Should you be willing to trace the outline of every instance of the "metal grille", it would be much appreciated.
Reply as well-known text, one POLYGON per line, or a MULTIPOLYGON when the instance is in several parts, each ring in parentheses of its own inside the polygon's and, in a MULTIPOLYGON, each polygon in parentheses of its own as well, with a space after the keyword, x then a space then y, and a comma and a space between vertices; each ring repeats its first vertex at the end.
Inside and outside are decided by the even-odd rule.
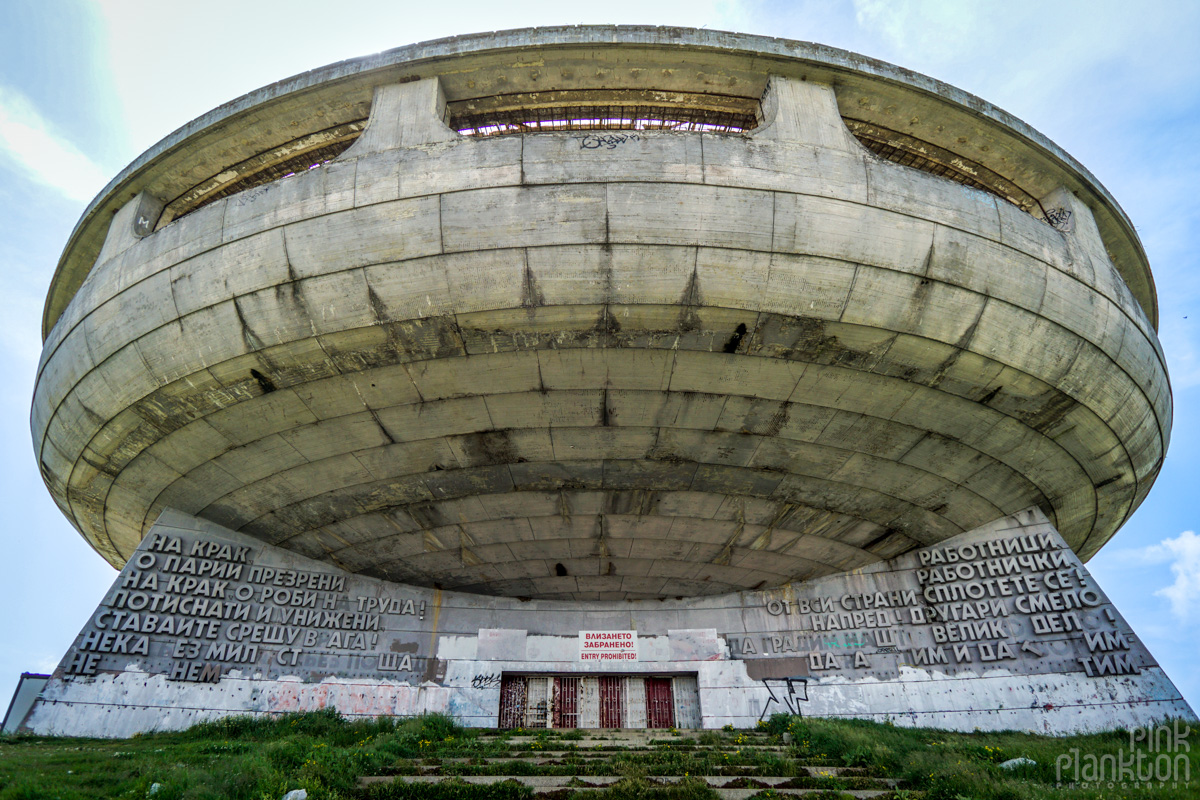
POLYGON ((309 151, 265 168, 208 196, 204 202, 209 203, 221 198, 317 167, 329 162, 348 149, 355 139, 338 142, 309 151))
POLYGON ((654 729, 669 728, 674 727, 674 702, 672 694, 672 678, 645 678, 646 707, 646 722, 647 728, 654 729))
POLYGON ((503 675, 501 683, 501 691, 498 727, 502 729, 510 729, 523 727, 526 713, 528 682, 524 676, 503 675))
POLYGON ((224 167, 217 173, 194 185, 165 205, 158 227, 227 196, 263 185, 293 174, 297 174, 329 162, 349 148, 365 128, 367 120, 363 118, 305 135, 259 153, 236 164, 224 167))
POLYGON ((450 123, 460 134, 478 137, 518 133, 575 130, 695 131, 728 133, 752 130, 758 125, 755 114, 699 108, 662 106, 594 105, 566 106, 508 109, 456 116, 450 123))
POLYGON ((505 675, 501 679, 498 728, 540 728, 573 729, 581 726, 607 728, 641 727, 662 729, 676 727, 699 728, 701 723, 697 680, 695 674, 670 677, 563 675, 505 675))
POLYGON ((1028 212, 1041 208, 1038 201, 1015 184, 980 164, 920 139, 895 131, 850 118, 843 118, 848 128, 864 146, 885 160, 951 180, 957 183, 987 192, 1028 212))
POLYGON ((553 728, 578 728, 579 712, 580 677, 555 677, 554 682, 552 702, 553 712, 553 728))
POLYGON ((530 677, 528 681, 528 703, 525 716, 525 726, 531 728, 547 728, 549 702, 548 679, 543 677, 530 677))
POLYGON ((619 677, 606 677, 599 677, 600 715, 599 723, 601 728, 622 728, 624 724, 624 679, 619 677))
POLYGON ((199 202, 182 212, 179 216, 196 210, 225 197, 318 167, 331 161, 351 146, 355 139, 338 142, 311 150, 264 168, 207 195, 199 202))

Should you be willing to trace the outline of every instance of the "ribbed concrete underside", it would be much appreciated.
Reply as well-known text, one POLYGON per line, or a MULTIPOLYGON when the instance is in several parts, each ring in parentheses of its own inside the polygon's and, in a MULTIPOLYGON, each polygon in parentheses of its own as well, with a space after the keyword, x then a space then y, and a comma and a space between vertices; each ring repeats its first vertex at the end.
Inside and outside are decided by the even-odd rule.
POLYGON ((1107 256, 1087 208, 1064 193, 1055 197, 1077 222, 1060 231, 991 195, 883 161, 858 145, 842 125, 829 89, 792 80, 774 83, 775 118, 752 136, 645 132, 595 149, 570 132, 465 140, 439 124, 429 80, 383 90, 363 139, 332 164, 210 204, 144 238, 121 241, 120 216, 100 261, 47 339, 34 407, 34 434, 44 477, 62 508, 110 561, 122 564, 163 508, 175 508, 354 571, 400 581, 476 592, 559 599, 614 599, 718 594, 842 572, 948 538, 1034 504, 1043 508, 1076 552, 1090 557, 1141 501, 1160 467, 1170 423, 1170 394, 1155 333, 1107 256), (390 139, 381 107, 403 122, 390 139))

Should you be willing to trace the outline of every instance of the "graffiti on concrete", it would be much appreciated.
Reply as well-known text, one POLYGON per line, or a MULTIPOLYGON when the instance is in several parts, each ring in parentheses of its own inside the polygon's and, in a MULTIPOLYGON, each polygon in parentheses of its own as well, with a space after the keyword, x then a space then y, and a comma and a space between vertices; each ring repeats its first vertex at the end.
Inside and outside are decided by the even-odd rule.
POLYGON ((1073 229, 1072 212, 1066 208, 1058 207, 1046 211, 1046 217, 1049 224, 1056 229, 1062 232, 1071 232, 1073 229))
POLYGON ((489 674, 476 674, 473 678, 471 683, 472 689, 484 689, 498 687, 501 683, 501 675, 497 673, 489 674))
POLYGON ((761 681, 769 693, 769 698, 762 711, 759 720, 765 719, 774 706, 780 707, 771 713, 788 713, 795 716, 802 716, 800 704, 808 701, 807 686, 807 678, 793 677, 791 678, 768 678, 761 681))
POLYGON ((642 138, 636 134, 614 133, 605 133, 603 134, 589 134, 572 137, 580 141, 580 149, 603 149, 614 150, 619 146, 631 141, 637 141, 642 138))

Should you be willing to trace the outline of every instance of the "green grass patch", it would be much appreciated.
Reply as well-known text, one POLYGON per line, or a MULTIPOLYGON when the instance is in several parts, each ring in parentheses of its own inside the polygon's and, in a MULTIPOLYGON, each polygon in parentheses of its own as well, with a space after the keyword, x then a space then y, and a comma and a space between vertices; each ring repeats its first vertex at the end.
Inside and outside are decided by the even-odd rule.
POLYGON ((1150 798, 1166 800, 1193 800, 1200 796, 1200 747, 1191 747, 1174 766, 1174 781, 1089 781, 1085 769, 1076 778, 1074 763, 1118 762, 1122 755, 1127 759, 1141 747, 1147 765, 1159 754, 1146 752, 1145 746, 1131 747, 1129 731, 1120 730, 1067 737, 1051 737, 1012 731, 989 733, 957 733, 931 729, 915 729, 858 720, 813 719, 776 715, 765 726, 772 735, 791 738, 790 756, 810 764, 862 768, 852 773, 837 771, 843 779, 851 774, 885 776, 899 780, 899 795, 908 792, 929 800, 1041 800, 1045 798, 1069 798, 1073 800, 1109 800, 1113 798, 1150 798), (999 766, 1003 761, 1024 757, 1037 763, 1008 770, 999 766), (1060 757, 1073 759, 1060 771, 1056 769, 1060 757))
MULTIPOLYGON (((606 800, 711 800, 716 796, 701 776, 725 776, 734 785, 757 789, 764 800, 776 793, 755 781, 756 777, 789 777, 781 787, 819 790, 832 798, 856 789, 881 789, 896 780, 893 800, 1111 800, 1115 798, 1181 800, 1200 797, 1200 745, 1177 755, 1173 783, 1091 781, 1085 770, 1079 782, 1071 765, 1060 775, 1055 766, 1062 757, 1112 764, 1136 751, 1126 731, 1058 738, 1014 732, 964 734, 851 720, 807 719, 777 715, 754 731, 706 731, 694 739, 656 739, 650 747, 624 750, 617 747, 570 752, 581 733, 562 731, 487 732, 463 729, 444 715, 351 722, 330 711, 267 718, 228 718, 179 732, 150 734, 119 740, 19 736, 0 738, 0 800, 112 798, 147 798, 156 783, 153 800, 276 800, 292 789, 305 788, 312 800, 380 800, 418 798, 461 800, 586 800, 603 795, 606 800), (603 790, 580 784, 539 793, 515 782, 468 784, 461 777, 473 775, 620 776, 621 780, 603 790), (443 775, 439 783, 378 783, 362 789, 358 780, 366 775, 443 775), (1019 756, 1037 764, 1006 771, 999 764, 1019 756), (566 753, 536 764, 541 750, 566 753), (679 784, 661 782, 662 776, 689 776, 679 784)), ((1155 752, 1143 763, 1153 768, 1155 752)))
POLYGON ((660 784, 641 776, 627 776, 602 790, 585 790, 575 791, 567 797, 571 800, 644 800, 718 800, 719 795, 703 780, 692 777, 670 784, 660 784))
POLYGON ((47 798, 90 800, 97 798, 148 798, 153 784, 158 784, 153 800, 259 800, 279 797, 291 789, 305 788, 313 800, 358 797, 357 779, 408 759, 417 759, 454 752, 472 753, 480 738, 443 715, 349 722, 332 710, 270 718, 233 717, 202 724, 181 732, 147 734, 123 740, 20 736, 0 738, 0 800, 47 798))
POLYGON ((409 784, 401 783, 373 784, 362 791, 358 796, 368 800, 530 800, 533 796, 533 790, 514 781, 508 781, 484 785, 474 785, 459 781, 450 780, 432 784, 409 784))

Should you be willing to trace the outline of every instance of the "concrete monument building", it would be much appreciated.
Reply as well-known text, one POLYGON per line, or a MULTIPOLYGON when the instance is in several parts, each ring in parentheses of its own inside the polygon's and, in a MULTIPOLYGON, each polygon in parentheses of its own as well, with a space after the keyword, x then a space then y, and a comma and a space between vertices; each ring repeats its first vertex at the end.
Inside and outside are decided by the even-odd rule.
POLYGON ((469 724, 584 726, 746 725, 774 711, 887 718, 923 725, 1068 731, 1193 713, 1082 566, 1141 504, 1162 465, 1171 427, 1171 393, 1158 336, 1154 280, 1134 227, 1100 182, 1045 137, 987 102, 900 68, 817 44, 672 28, 568 27, 454 37, 332 65, 240 97, 176 131, 122 171, 90 205, 70 237, 48 293, 32 421, 35 456, 51 495, 89 543, 122 573, 25 720, 31 730, 121 734, 229 713, 268 713, 333 704, 349 715, 447 710, 469 724))

